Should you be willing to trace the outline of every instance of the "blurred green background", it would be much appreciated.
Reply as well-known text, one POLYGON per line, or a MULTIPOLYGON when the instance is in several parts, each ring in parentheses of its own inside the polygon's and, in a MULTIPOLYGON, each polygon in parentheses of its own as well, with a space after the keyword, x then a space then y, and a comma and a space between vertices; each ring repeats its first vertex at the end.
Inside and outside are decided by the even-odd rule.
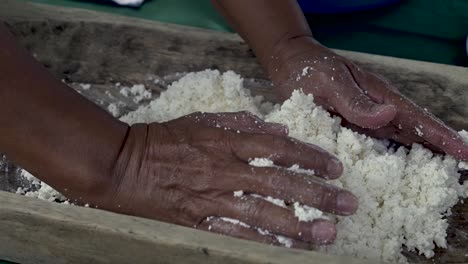
MULTIPOLYGON (((463 66, 468 66, 468 62, 466 38, 468 33, 468 0, 407 0, 394 5, 370 11, 347 14, 322 15, 305 14, 316 38, 328 47, 433 62, 463 66)), ((139 8, 119 7, 106 0, 96 1, 70 0, 29 0, 33 2, 88 9, 147 19, 224 31, 232 31, 224 19, 215 11, 209 0, 150 0, 146 2, 139 8)), ((9 263, 0 260, 0 264, 9 263)))
MULTIPOLYGON (((407 0, 394 5, 370 11, 347 14, 323 15, 305 14, 318 40, 329 47, 427 61, 464 66, 468 66, 468 58, 466 49, 466 39, 468 32, 468 0, 407 0)), ((119 7, 111 4, 109 0, 90 1, 76 0, 29 0, 35 2, 88 9, 148 19, 224 31, 232 31, 228 25, 220 15, 216 13, 209 0, 150 0, 145 2, 142 7, 138 8, 119 7)))

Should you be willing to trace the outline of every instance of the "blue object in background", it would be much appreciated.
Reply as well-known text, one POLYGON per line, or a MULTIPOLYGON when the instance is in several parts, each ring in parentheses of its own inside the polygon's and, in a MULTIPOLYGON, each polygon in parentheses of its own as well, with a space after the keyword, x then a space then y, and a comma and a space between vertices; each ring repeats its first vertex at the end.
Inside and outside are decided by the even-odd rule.
POLYGON ((381 7, 402 1, 400 0, 298 0, 299 3, 304 13, 330 14, 337 13, 345 13, 359 11, 363 11, 381 7))

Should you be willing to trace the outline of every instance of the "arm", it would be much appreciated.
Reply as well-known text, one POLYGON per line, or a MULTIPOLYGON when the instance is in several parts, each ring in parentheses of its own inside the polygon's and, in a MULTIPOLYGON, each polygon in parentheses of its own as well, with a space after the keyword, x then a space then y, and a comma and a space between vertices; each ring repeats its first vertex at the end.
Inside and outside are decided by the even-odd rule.
POLYGON ((291 0, 213 0, 214 4, 243 38, 250 44, 263 67, 273 81, 275 92, 280 99, 288 99, 294 89, 301 89, 306 93, 313 93, 316 103, 344 118, 349 127, 372 136, 382 138, 390 138, 405 144, 420 143, 434 150, 444 152, 463 160, 468 160, 468 146, 455 131, 404 96, 384 78, 363 70, 349 60, 336 54, 313 39, 306 21, 296 1, 291 0))
POLYGON ((303 37, 312 37, 312 33, 307 22, 304 17, 301 10, 296 1, 286 0, 256 0, 252 1, 244 0, 213 0, 214 5, 218 10, 229 22, 232 26, 246 41, 254 51, 257 57, 268 73, 270 73, 270 69, 276 65, 271 65, 275 58, 280 48, 291 39, 303 37))
POLYGON ((336 235, 334 223, 324 219, 311 222, 300 222, 293 211, 254 197, 235 197, 233 193, 240 190, 290 201, 296 201, 334 214, 347 215, 353 214, 357 208, 357 198, 347 191, 300 173, 293 173, 284 169, 298 163, 302 168, 314 170, 318 176, 327 179, 334 179, 342 175, 343 167, 337 158, 318 147, 300 142, 287 137, 287 128, 279 124, 266 123, 250 113, 194 114, 163 123, 136 124, 129 127, 115 119, 52 76, 24 50, 19 47, 5 27, 0 24, 0 150, 44 181, 73 200, 111 211, 154 219, 224 234, 278 245, 275 235, 291 237, 294 247, 307 248, 310 243, 326 244, 332 243, 336 235), (254 168, 248 164, 251 157, 268 157, 285 168, 254 168), (249 225, 239 225, 224 221, 222 217, 237 219, 249 225), (260 228, 272 233, 259 232, 252 228, 260 228))
POLYGON ((0 150, 32 173, 69 197, 77 199, 85 193, 97 192, 107 182, 113 165, 118 155, 128 129, 127 125, 117 120, 81 96, 54 77, 28 54, 26 50, 20 47, 4 25, 0 23, 0 125, 0 150))

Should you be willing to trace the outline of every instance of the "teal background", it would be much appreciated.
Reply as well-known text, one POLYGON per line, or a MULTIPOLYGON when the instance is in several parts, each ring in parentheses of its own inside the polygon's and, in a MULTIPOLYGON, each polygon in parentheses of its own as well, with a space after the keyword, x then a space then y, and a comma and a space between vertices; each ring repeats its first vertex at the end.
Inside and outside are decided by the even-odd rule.
MULTIPOLYGON (((307 18, 317 39, 329 47, 412 59, 464 66, 468 66, 468 57, 466 53, 466 37, 468 33, 468 0, 406 0, 388 7, 369 11, 349 14, 321 15, 306 14, 307 18)), ((209 0, 148 0, 141 8, 118 7, 105 0, 97 1, 69 0, 29 0, 35 2, 88 9, 159 21, 193 26, 224 31, 231 31, 225 20, 215 11, 209 0)))
MULTIPOLYGON (((419 60, 464 66, 468 66, 468 57, 466 53, 466 37, 468 33, 468 0, 406 0, 401 3, 376 10, 346 14, 324 15, 305 14, 316 38, 328 47, 419 60)), ((109 1, 101 1, 96 2, 73 0, 29 0, 33 2, 88 9, 147 19, 224 31, 232 31, 224 19, 215 11, 209 0, 149 0, 141 8, 131 8, 109 5, 109 1)), ((10 263, 0 260, 0 264, 10 263)))

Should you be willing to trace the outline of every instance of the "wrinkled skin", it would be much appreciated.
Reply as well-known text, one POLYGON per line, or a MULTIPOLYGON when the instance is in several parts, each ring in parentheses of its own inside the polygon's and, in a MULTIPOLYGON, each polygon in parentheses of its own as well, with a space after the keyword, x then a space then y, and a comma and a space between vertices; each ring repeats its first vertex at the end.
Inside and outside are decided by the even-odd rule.
POLYGON ((282 125, 266 123, 249 113, 209 114, 195 114, 164 123, 140 124, 131 127, 113 117, 71 89, 51 74, 22 48, 18 44, 5 27, 0 24, 0 108, 0 135, 0 151, 74 202, 126 214, 150 218, 258 241, 279 244, 272 234, 280 234, 293 240, 293 247, 309 248, 311 244, 328 244, 335 239, 336 231, 333 223, 321 219, 310 223, 299 222, 290 209, 279 207, 254 196, 235 197, 233 192, 238 191, 283 199, 288 203, 297 202, 340 215, 350 215, 357 209, 357 200, 350 192, 329 185, 319 178, 290 172, 282 168, 297 164, 304 168, 315 170, 316 174, 324 179, 333 179, 339 177, 343 170, 342 164, 334 157, 318 147, 300 142, 287 137, 287 128, 282 125), (281 168, 256 168, 248 165, 248 160, 257 157, 269 157, 281 168), (244 221, 248 226, 234 224, 224 221, 221 216, 244 221), (255 229, 260 229, 271 232, 261 234, 255 229))
MULTIPOLYGON (((317 147, 288 138, 285 127, 275 124, 266 124, 247 113, 212 115, 196 114, 161 124, 135 125, 130 128, 112 117, 64 85, 31 57, 25 49, 21 49, 5 26, 0 25, 0 98, 1 126, 0 149, 22 166, 70 198, 108 210, 165 221, 247 239, 277 244, 272 235, 261 235, 255 229, 259 228, 293 239, 293 247, 308 248, 310 244, 328 244, 335 239, 336 231, 332 222, 319 219, 311 223, 298 222, 292 211, 251 196, 240 198, 233 195, 234 190, 282 199, 289 203, 296 201, 337 215, 350 215, 357 209, 357 200, 352 194, 310 176, 292 173, 283 169, 294 164, 316 171, 319 178, 334 179, 341 175, 343 168, 336 158, 317 147), (255 157, 269 157, 283 168, 255 168, 248 165, 248 160, 255 157), (224 221, 221 216, 243 221, 249 226, 237 225, 224 221)), ((223 0, 216 2, 221 11, 248 43, 272 78, 278 95, 285 100, 296 87, 313 94, 321 105, 345 118, 354 128, 375 136, 392 138, 404 143, 421 142, 462 159, 468 160, 468 149, 455 132, 402 96, 383 79, 361 70, 357 66, 313 41, 312 34, 295 0, 223 0), (296 79, 306 65, 313 68, 302 78, 296 79)))
POLYGON ((462 139, 458 133, 446 125, 429 112, 423 109, 404 96, 384 78, 363 70, 349 60, 336 54, 309 37, 301 37, 286 41, 279 46, 269 62, 268 70, 273 81, 277 95, 283 100, 288 99, 294 89, 301 89, 306 93, 313 94, 317 103, 330 111, 342 116, 345 120, 345 124, 353 129, 377 138, 389 138, 406 145, 414 143, 420 143, 434 150, 448 154, 462 160, 468 160, 468 146, 462 139))
POLYGON ((248 194, 255 194, 283 199, 288 203, 299 202, 337 215, 351 215, 357 208, 357 199, 351 193, 328 184, 323 180, 310 176, 294 173, 282 168, 255 167, 248 165, 249 160, 256 157, 268 157, 283 168, 298 164, 304 168, 315 170, 318 176, 327 179, 334 179, 340 176, 343 170, 342 164, 332 155, 320 148, 287 137, 287 127, 277 124, 265 123, 249 112, 210 114, 197 113, 164 123, 138 124, 132 126, 113 173, 113 181, 108 190, 101 196, 93 199, 95 204, 102 208, 127 214, 136 215, 243 238, 269 243, 278 244, 272 235, 261 235, 254 229, 259 228, 294 239, 293 247, 308 248, 310 244, 327 244, 334 241, 336 233, 334 223, 326 220, 316 220, 312 222, 299 222, 292 210, 275 205, 262 199, 249 196, 235 197, 233 192, 241 190, 248 194), (237 219, 247 224, 251 228, 222 221, 220 217, 237 219))

